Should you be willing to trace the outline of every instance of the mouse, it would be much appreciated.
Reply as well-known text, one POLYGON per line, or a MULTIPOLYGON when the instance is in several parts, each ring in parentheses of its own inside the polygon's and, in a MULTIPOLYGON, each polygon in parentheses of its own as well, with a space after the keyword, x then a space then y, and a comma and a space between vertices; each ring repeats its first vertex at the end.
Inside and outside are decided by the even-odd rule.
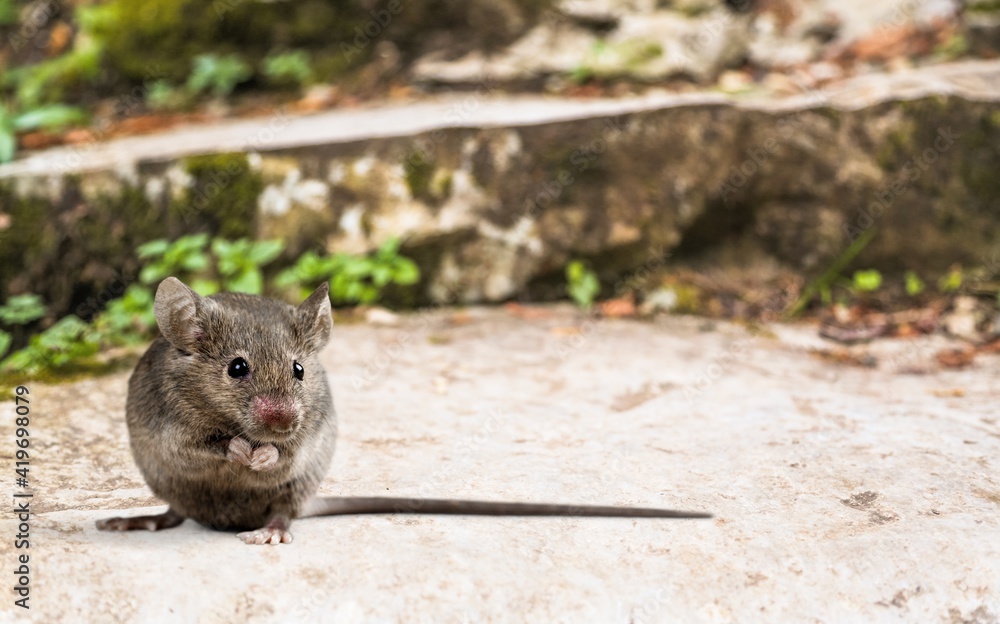
POLYGON ((154 298, 154 315, 160 332, 141 357, 127 382, 126 419, 132 456, 151 491, 169 505, 166 512, 154 515, 106 518, 96 522, 99 531, 165 530, 191 519, 210 529, 233 532, 247 544, 286 544, 292 541, 290 526, 294 519, 317 516, 408 513, 511 516, 582 516, 710 519, 709 513, 652 508, 466 500, 377 497, 322 497, 315 494, 331 463, 337 439, 337 419, 329 381, 318 355, 330 339, 333 323, 328 284, 323 283, 297 306, 267 297, 238 293, 220 293, 203 297, 173 276, 160 282, 154 298))

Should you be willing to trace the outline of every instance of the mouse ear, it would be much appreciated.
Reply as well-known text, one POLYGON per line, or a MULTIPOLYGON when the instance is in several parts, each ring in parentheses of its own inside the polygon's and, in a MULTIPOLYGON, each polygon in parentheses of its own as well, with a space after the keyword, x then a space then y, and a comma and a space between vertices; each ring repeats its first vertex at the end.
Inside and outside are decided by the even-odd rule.
POLYGON ((329 294, 329 285, 324 282, 302 303, 298 307, 296 311, 296 330, 299 336, 308 348, 314 351, 322 349, 328 342, 333 324, 329 294))
POLYGON ((214 304, 210 300, 203 298, 175 277, 168 277, 159 283, 154 302, 154 314, 161 333, 174 347, 186 352, 191 352, 195 348, 201 329, 199 321, 214 304))

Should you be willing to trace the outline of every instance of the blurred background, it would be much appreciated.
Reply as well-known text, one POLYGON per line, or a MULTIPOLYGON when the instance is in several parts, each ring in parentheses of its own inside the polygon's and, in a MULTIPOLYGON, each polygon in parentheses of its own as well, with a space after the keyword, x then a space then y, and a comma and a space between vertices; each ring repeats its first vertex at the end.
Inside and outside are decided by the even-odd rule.
POLYGON ((436 305, 505 304, 512 314, 530 316, 531 302, 569 300, 591 315, 620 318, 682 313, 754 323, 806 316, 831 341, 850 344, 880 336, 947 332, 967 345, 938 354, 941 366, 963 366, 996 344, 1000 257, 996 228, 1000 195, 1000 5, 992 0, 464 0, 202 0, 0 1, 0 367, 9 375, 65 375, 109 366, 155 331, 150 302, 158 280, 176 274, 204 294, 230 289, 294 300, 327 279, 340 316, 392 324, 395 311, 436 305))

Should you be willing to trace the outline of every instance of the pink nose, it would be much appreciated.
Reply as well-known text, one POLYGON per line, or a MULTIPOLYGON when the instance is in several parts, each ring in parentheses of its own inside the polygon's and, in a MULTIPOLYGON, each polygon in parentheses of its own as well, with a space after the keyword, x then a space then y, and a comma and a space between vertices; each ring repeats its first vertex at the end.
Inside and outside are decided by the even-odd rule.
POLYGON ((253 399, 252 410, 254 418, 270 428, 281 430, 289 429, 293 424, 295 416, 295 407, 293 402, 289 399, 270 396, 258 396, 253 399))

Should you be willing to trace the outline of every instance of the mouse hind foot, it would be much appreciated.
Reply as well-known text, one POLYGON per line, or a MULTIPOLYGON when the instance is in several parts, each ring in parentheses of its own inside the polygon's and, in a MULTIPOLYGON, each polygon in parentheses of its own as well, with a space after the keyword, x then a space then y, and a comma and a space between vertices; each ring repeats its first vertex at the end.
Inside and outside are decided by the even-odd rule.
POLYGON ((103 519, 96 522, 96 526, 99 530, 110 531, 119 531, 142 530, 156 531, 175 527, 183 523, 185 517, 171 509, 167 511, 161 514, 132 517, 116 517, 103 519))
POLYGON ((292 536, 289 530, 290 522, 286 517, 278 516, 269 521, 264 527, 252 531, 238 532, 237 537, 243 540, 246 544, 255 545, 291 543, 292 536))

